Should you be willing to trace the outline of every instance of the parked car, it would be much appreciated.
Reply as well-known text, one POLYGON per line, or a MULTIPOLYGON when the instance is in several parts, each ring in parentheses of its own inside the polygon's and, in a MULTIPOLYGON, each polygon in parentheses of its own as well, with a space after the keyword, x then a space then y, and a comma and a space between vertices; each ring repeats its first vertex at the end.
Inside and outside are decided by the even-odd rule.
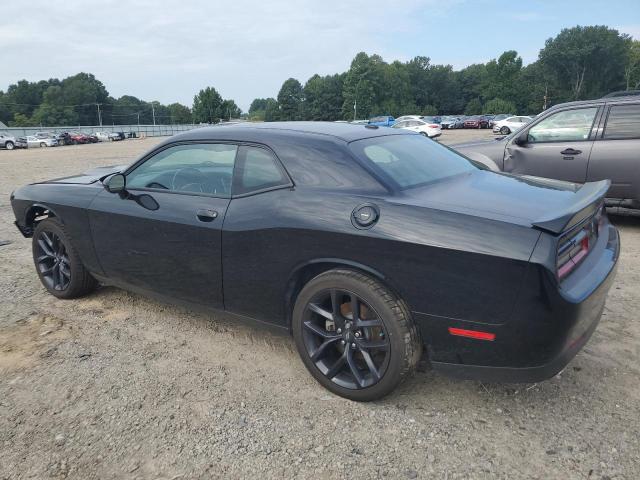
POLYGON ((413 119, 396 122, 393 126, 393 128, 400 128, 419 133, 430 138, 435 138, 441 136, 441 127, 439 124, 435 123, 428 117, 423 117, 423 119, 413 119))
POLYGON ((15 147, 20 148, 31 148, 50 147, 57 146, 57 140, 53 138, 39 138, 33 134, 28 136, 18 138, 15 143, 15 147))
POLYGON ((372 117, 369 121, 369 125, 390 127, 394 125, 395 121, 394 117, 390 116, 378 116, 376 117, 372 117))
POLYGON ((14 149, 16 144, 16 140, 15 137, 9 135, 1 134, 0 135, 0 147, 4 148, 8 150, 12 150, 14 149))
POLYGON ((109 133, 109 139, 112 141, 120 141, 125 139, 126 137, 127 136, 123 133, 125 132, 113 132, 109 133))
POLYGON ((59 145, 72 145, 73 141, 69 132, 63 132, 56 135, 57 140, 59 145))
POLYGON ((423 353, 435 370, 463 378, 534 382, 556 375, 585 344, 598 324, 619 256, 619 236, 601 207, 608 181, 575 185, 547 180, 524 179, 490 171, 431 140, 404 130, 324 122, 289 122, 194 129, 163 141, 129 166, 102 167, 80 175, 23 186, 10 195, 18 229, 31 240, 37 274, 48 293, 61 299, 87 295, 101 282, 226 312, 291 331, 301 359, 313 377, 334 393, 355 400, 374 400, 392 391, 415 367, 423 353))
POLYGON ((493 133, 499 133, 503 135, 507 135, 513 132, 518 130, 528 123, 533 119, 528 116, 512 116, 500 120, 494 123, 493 129, 493 133))
POLYGON ((493 117, 493 118, 489 123, 489 127, 492 128, 494 127, 496 122, 503 120, 509 117, 516 116, 513 114, 498 114, 493 117))
POLYGON ((89 136, 83 133, 78 132, 74 132, 70 134, 70 138, 72 142, 72 144, 76 145, 77 144, 85 144, 90 143, 91 140, 90 140, 89 136))
POLYGON ((86 135, 88 139, 89 143, 98 143, 99 141, 98 137, 94 134, 86 134, 86 135))
POLYGON ((95 132, 94 135, 97 138, 99 142, 105 142, 110 140, 109 133, 100 131, 101 132, 95 132))
POLYGON ((452 129, 459 128, 458 125, 463 125, 463 122, 460 121, 459 117, 451 116, 443 116, 440 123, 442 129, 452 129))
POLYGON ((464 121, 463 128, 474 128, 478 129, 483 128, 488 128, 488 120, 481 116, 471 116, 464 121))
POLYGON ((612 183, 607 195, 607 206, 640 209, 640 170, 638 160, 640 148, 640 96, 625 96, 559 104, 543 112, 520 130, 498 141, 476 142, 452 146, 458 151, 492 169, 528 176, 545 177, 579 183, 610 179, 612 183))
POLYGON ((421 115, 405 115, 395 119, 395 122, 399 122, 409 120, 419 120, 423 118, 423 116, 421 115))

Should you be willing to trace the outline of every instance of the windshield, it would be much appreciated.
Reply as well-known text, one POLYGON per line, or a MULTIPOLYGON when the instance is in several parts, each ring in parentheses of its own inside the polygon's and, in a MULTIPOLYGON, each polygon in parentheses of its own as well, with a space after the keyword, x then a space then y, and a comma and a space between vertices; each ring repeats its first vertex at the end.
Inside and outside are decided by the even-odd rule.
POLYGON ((356 156, 368 162, 377 172, 403 189, 425 184, 454 175, 471 172, 478 169, 470 161, 451 150, 421 135, 390 135, 370 138, 351 142, 350 147, 356 156))

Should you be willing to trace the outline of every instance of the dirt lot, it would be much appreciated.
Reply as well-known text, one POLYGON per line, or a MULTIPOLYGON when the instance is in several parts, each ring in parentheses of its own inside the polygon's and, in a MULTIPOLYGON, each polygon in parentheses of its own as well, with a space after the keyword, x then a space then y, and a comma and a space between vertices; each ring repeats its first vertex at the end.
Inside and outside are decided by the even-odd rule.
MULTIPOLYGON (((205 315, 166 305, 112 288, 103 288, 86 299, 64 302, 47 295, 35 275, 29 244, 14 227, 8 194, 24 183, 72 174, 94 166, 128 162, 157 142, 158 138, 105 144, 20 151, 0 151, 0 239, 13 242, 0 248, 0 478, 133 478, 178 479, 221 477, 348 478, 516 478, 637 479, 640 475, 640 218, 613 218, 621 231, 623 248, 618 275, 600 325, 589 344, 560 376, 538 385, 485 384, 452 380, 428 372, 418 373, 391 396, 377 403, 357 404, 329 394, 310 377, 299 360, 290 338, 236 324, 221 316, 205 315)), ((449 144, 490 132, 444 132, 442 141, 449 144)))

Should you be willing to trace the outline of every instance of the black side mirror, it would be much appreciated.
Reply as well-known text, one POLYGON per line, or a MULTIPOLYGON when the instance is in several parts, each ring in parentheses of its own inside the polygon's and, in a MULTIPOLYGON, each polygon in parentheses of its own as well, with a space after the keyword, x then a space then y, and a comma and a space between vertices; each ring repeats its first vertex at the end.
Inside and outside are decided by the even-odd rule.
POLYGON ((523 132, 517 136, 514 140, 514 143, 519 146, 522 146, 526 144, 528 140, 528 134, 527 132, 523 132))
POLYGON ((104 183, 105 189, 111 193, 119 193, 125 191, 126 183, 126 177, 122 174, 118 173, 108 178, 106 182, 104 183))

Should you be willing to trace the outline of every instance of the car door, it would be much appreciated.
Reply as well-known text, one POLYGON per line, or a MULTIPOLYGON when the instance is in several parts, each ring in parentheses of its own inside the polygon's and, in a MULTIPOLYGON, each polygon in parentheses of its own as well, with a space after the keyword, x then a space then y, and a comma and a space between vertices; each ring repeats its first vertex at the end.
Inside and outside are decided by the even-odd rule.
POLYGON ((504 171, 511 173, 544 177, 580 183, 586 182, 587 168, 593 143, 595 121, 599 110, 599 106, 586 106, 562 110, 549 114, 531 126, 524 127, 523 134, 517 136, 510 140, 505 149, 504 171), (515 142, 517 138, 525 139, 520 145, 515 142))
POLYGON ((633 199, 640 200, 640 148, 640 103, 620 102, 609 104, 604 112, 602 125, 593 146, 588 168, 587 181, 595 181, 605 179, 610 179, 612 183, 607 196, 616 199, 633 199))
POLYGON ((89 217, 96 253, 105 275, 115 283, 154 292, 166 296, 217 308, 223 308, 221 254, 221 229, 231 195, 231 183, 238 145, 220 143, 182 143, 163 147, 144 158, 125 172, 126 180, 125 192, 116 194, 102 190, 89 207, 89 217))

